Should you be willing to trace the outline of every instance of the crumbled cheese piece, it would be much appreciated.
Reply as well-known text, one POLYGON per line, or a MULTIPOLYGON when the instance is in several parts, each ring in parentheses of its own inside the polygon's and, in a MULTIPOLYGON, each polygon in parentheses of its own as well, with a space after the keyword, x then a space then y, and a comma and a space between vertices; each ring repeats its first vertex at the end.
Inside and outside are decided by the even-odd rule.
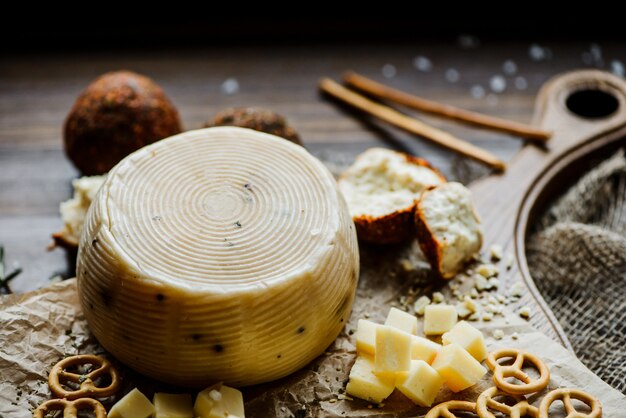
POLYGON ((481 314, 479 312, 475 312, 467 318, 470 321, 477 321, 481 318, 481 314))
POLYGON ((489 277, 497 276, 499 272, 497 267, 493 264, 481 264, 477 269, 477 273, 485 278, 491 278, 489 277))
POLYGON ((434 297, 432 299, 434 303, 440 303, 444 301, 444 295, 440 292, 434 292, 432 296, 434 297))
POLYGON ((519 338, 519 334, 516 332, 514 332, 511 336, 511 337, 513 340, 517 340, 519 338))
POLYGON ((460 318, 465 318, 469 316, 472 312, 466 307, 464 302, 458 302, 455 306, 457 313, 460 318))
POLYGON ((507 270, 510 270, 512 268, 514 260, 512 255, 511 254, 507 254, 506 259, 505 266, 507 270))
POLYGON ((500 329, 496 329, 493 333, 493 335, 494 339, 499 340, 501 340, 504 336, 504 332, 500 329))
POLYGON ((488 296, 487 300, 489 303, 490 304, 496 304, 497 302, 496 298, 494 296, 490 295, 491 296, 488 296))
POLYGON ((422 296, 416 300, 414 304, 414 309, 417 315, 421 315, 420 316, 424 314, 425 307, 430 304, 431 300, 428 296, 422 296))
POLYGON ((460 286, 456 283, 450 283, 449 287, 453 290, 457 290, 459 287, 460 286))
POLYGON ((345 400, 352 401, 355 400, 351 397, 344 394, 339 394, 338 397, 339 400, 345 400))
POLYGON ((492 312, 496 315, 503 315, 504 309, 504 307, 500 305, 493 305, 492 310, 492 312))
POLYGON ((500 284, 500 280, 496 277, 491 277, 488 281, 488 289, 498 288, 500 284))
POLYGON ((490 255, 492 260, 497 261, 501 260, 503 256, 503 250, 502 246, 498 244, 495 244, 490 247, 490 255))
POLYGON ((509 292, 510 295, 514 297, 520 297, 524 294, 525 290, 525 289, 524 285, 520 282, 516 282, 511 288, 509 292))
POLYGON ((477 288, 472 288, 470 291, 470 297, 474 299, 478 297, 478 293, 476 289, 477 288))
POLYGON ((457 289, 452 292, 453 296, 457 298, 458 299, 462 298, 461 297, 461 294, 459 290, 457 289))
POLYGON ((488 285, 487 279, 485 277, 478 275, 475 276, 475 281, 474 288, 480 291, 487 289, 488 285))
POLYGON ((410 272, 414 270, 414 267, 410 260, 406 259, 402 259, 400 262, 401 267, 402 267, 405 272, 410 272))
POLYGON ((471 297, 465 296, 464 301, 466 307, 472 312, 476 312, 477 308, 475 301, 470 298, 471 297))
POLYGON ((485 321, 491 321, 493 318, 493 314, 490 312, 483 312, 482 316, 482 320, 485 321))
POLYGON ((335 398, 331 398, 329 401, 329 403, 336 403, 337 401, 337 399, 335 398))
POLYGON ((500 294, 497 294, 496 296, 496 300, 501 304, 505 303, 506 299, 504 295, 500 294))
POLYGON ((519 314, 521 317, 526 319, 530 317, 531 311, 529 307, 525 306, 520 309, 519 314))

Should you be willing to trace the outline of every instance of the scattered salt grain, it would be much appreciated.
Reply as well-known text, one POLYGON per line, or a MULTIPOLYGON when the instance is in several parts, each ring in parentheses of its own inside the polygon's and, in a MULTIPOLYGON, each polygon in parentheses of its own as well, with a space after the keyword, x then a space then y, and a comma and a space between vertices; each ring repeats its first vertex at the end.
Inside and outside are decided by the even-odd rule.
POLYGON ((517 65, 514 61, 510 60, 507 60, 503 63, 502 70, 506 75, 513 75, 517 73, 517 65))
POLYGON ((528 85, 527 81, 524 77, 520 76, 519 76, 515 78, 514 83, 516 89, 520 90, 524 90, 526 89, 528 85))
POLYGON ((431 61, 429 58, 420 55, 414 58, 413 63, 414 67, 418 70, 422 72, 429 72, 432 68, 433 66, 431 61))
POLYGON ((496 329, 493 333, 493 335, 494 339, 499 340, 501 340, 504 336, 504 332, 500 329, 496 329))
POLYGON ((221 87, 221 91, 223 94, 230 95, 236 94, 239 91, 240 87, 239 82, 234 78, 228 78, 222 83, 221 87))
POLYGON ((395 77, 397 73, 396 67, 394 65, 390 64, 385 64, 382 68, 382 74, 385 78, 389 79, 395 77))
POLYGON ((625 73, 626 73, 624 65, 621 61, 617 60, 612 60, 611 63, 611 72, 615 75, 620 77, 624 77, 625 73))
POLYGON ((482 86, 478 85, 475 85, 470 88, 470 95, 475 99, 480 99, 484 98, 485 94, 485 90, 482 86))
POLYGON ((450 68, 446 70, 445 75, 446 80, 451 83, 455 83, 459 81, 460 79, 460 74, 457 70, 453 68, 450 68))
POLYGON ((506 79, 501 75, 495 75, 491 77, 490 82, 490 87, 492 91, 496 93, 500 93, 504 91, 506 88, 506 79))

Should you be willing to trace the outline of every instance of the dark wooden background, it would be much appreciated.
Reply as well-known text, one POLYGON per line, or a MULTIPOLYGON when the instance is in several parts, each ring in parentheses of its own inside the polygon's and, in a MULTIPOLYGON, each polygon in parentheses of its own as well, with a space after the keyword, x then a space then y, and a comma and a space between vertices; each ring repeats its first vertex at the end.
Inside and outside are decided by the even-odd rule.
MULTIPOLYGON (((57 206, 71 195, 70 180, 79 175, 64 155, 62 147, 62 124, 76 97, 89 82, 106 71, 128 69, 148 75, 161 85, 180 111, 185 129, 197 128, 218 111, 229 106, 249 105, 267 107, 285 115, 300 133, 308 149, 337 172, 362 151, 371 146, 391 147, 427 158, 448 176, 467 182, 489 173, 486 169, 417 138, 370 120, 319 96, 316 86, 319 77, 328 76, 338 79, 344 70, 351 69, 404 90, 447 103, 523 122, 531 120, 535 95, 543 83, 555 74, 572 69, 593 67, 611 70, 614 59, 626 64, 626 43, 612 38, 599 40, 591 38, 568 40, 561 37, 538 40, 527 33, 521 38, 499 40, 495 36, 481 38, 478 46, 467 48, 457 34, 398 40, 402 32, 384 42, 374 42, 371 35, 358 42, 348 35, 335 42, 328 36, 320 36, 320 42, 309 39, 278 43, 273 38, 251 45, 238 37, 233 44, 208 43, 202 46, 190 41, 183 49, 165 41, 164 46, 111 48, 106 45, 91 50, 82 43, 77 48, 37 49, 32 38, 25 38, 30 47, 23 50, 13 48, 0 56, 0 242, 6 249, 8 267, 18 264, 25 270, 12 284, 13 291, 22 292, 45 285, 55 274, 69 275, 64 250, 47 251, 51 233, 62 226, 57 206), (505 75, 506 89, 498 93, 490 91, 490 78, 503 74, 503 63, 511 59, 518 66, 515 76, 505 75), (412 62, 419 55, 429 58, 433 68, 426 72, 417 70, 412 62), (529 53, 532 43, 548 49, 548 58, 534 60, 529 53), (222 83, 234 78, 240 87, 235 94, 225 94, 222 83), (470 90, 479 85, 485 90, 484 98, 473 97, 470 90), (383 75, 383 67, 392 65, 396 74, 388 78, 383 75), (520 75, 528 84, 523 90, 515 86, 514 81, 520 75), (451 82, 449 69, 456 69, 459 81, 451 82)), ((504 160, 510 160, 521 145, 521 140, 424 117, 428 121, 491 151, 504 160)), ((43 43, 66 42, 73 34, 62 33, 43 43)))

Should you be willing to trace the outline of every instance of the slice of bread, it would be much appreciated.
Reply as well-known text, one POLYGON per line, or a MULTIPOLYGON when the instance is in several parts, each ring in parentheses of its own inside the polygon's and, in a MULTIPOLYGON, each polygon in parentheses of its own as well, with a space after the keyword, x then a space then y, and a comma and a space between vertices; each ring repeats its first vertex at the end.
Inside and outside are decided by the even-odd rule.
POLYGON ((70 250, 77 249, 85 216, 93 198, 105 180, 105 175, 100 176, 82 177, 71 182, 74 190, 74 194, 72 198, 60 204, 60 212, 65 226, 59 231, 52 234, 54 242, 52 247, 59 246, 70 250))
POLYGON ((482 234, 480 226, 480 221, 473 207, 471 199, 471 191, 459 183, 451 182, 436 186, 424 191, 417 205, 415 213, 415 223, 417 227, 418 240, 421 248, 433 268, 442 278, 447 279, 454 277, 475 254, 480 251, 482 244, 482 234))
POLYGON ((358 156, 353 165, 344 172, 337 183, 348 204, 360 240, 380 244, 389 244, 401 242, 415 237, 414 216, 415 205, 421 194, 428 187, 445 183, 445 178, 425 160, 402 153, 380 148, 371 148, 358 156))

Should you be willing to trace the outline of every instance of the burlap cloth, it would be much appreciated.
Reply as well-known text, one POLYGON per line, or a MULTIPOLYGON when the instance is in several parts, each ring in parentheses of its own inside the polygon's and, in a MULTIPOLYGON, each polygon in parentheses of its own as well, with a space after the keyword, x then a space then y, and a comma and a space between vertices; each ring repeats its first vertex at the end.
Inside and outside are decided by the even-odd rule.
POLYGON ((576 353, 583 363, 613 387, 626 394, 626 161, 622 150, 612 157, 581 177, 575 184, 553 203, 540 219, 529 239, 527 249, 528 264, 536 285, 560 322, 576 353))

